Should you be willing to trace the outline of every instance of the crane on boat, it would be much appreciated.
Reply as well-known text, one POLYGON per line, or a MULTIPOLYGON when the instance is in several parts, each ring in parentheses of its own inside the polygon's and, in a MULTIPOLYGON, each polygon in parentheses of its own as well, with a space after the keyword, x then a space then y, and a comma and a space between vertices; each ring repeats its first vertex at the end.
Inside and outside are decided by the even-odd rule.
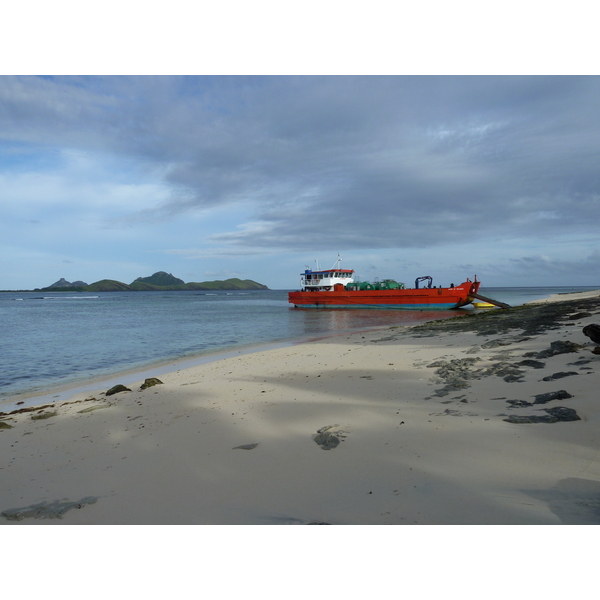
POLYGON ((419 282, 428 280, 428 285, 425 287, 430 288, 432 288, 432 277, 430 276, 421 276, 423 277, 418 277, 415 281, 415 289, 419 289, 419 282))

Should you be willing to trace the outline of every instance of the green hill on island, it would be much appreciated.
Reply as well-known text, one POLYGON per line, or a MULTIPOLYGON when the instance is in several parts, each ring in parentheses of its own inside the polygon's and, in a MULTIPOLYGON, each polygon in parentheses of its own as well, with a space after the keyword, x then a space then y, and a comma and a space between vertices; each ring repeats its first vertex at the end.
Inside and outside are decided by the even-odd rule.
POLYGON ((242 281, 238 278, 201 282, 191 282, 187 283, 169 273, 159 271, 148 277, 139 277, 129 285, 115 280, 104 279, 88 285, 81 281, 70 283, 63 278, 51 286, 34 290, 39 291, 54 292, 65 291, 74 292, 78 291, 89 292, 141 291, 166 291, 195 290, 199 291, 208 290, 268 290, 267 286, 248 279, 242 281))

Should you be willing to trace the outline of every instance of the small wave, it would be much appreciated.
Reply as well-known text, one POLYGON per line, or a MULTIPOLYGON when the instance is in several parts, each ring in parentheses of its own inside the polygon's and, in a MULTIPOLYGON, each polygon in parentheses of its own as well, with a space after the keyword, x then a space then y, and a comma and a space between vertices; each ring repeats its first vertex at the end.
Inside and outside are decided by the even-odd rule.
POLYGON ((46 300, 50 300, 79 299, 96 299, 100 297, 98 296, 72 296, 70 297, 62 296, 60 297, 43 297, 42 299, 46 300))

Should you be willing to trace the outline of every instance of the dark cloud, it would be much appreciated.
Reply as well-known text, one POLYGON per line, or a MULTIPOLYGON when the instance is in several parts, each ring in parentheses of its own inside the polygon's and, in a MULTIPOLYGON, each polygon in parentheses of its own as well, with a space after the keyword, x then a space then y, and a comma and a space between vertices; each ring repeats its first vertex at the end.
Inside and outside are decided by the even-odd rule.
POLYGON ((230 77, 0 78, 0 134, 4 142, 64 146, 117 153, 143 162, 173 187, 172 199, 162 207, 148 206, 144 216, 160 218, 212 207, 245 205, 260 226, 250 226, 217 236, 215 242, 240 247, 302 249, 389 248, 416 248, 507 236, 545 240, 553 236, 574 236, 596 233, 600 202, 600 115, 597 109, 600 87, 599 77, 366 77, 230 77))

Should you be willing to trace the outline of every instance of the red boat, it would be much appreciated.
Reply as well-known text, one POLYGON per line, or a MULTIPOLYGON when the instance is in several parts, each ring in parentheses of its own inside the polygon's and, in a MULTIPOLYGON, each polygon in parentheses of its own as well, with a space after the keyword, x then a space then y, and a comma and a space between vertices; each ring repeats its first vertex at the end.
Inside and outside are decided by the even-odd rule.
POLYGON ((339 265, 340 257, 332 269, 314 271, 307 268, 301 275, 301 291, 289 292, 288 301, 297 308, 330 308, 334 309, 363 308, 374 308, 416 310, 428 310, 453 309, 470 304, 477 295, 480 284, 475 275, 473 282, 469 279, 457 286, 451 283, 449 287, 433 287, 431 276, 419 277, 415 282, 415 289, 406 289, 404 284, 388 279, 376 283, 354 282, 353 276, 354 270, 340 269, 339 265), (421 282, 425 282, 425 287, 418 288, 421 282))

